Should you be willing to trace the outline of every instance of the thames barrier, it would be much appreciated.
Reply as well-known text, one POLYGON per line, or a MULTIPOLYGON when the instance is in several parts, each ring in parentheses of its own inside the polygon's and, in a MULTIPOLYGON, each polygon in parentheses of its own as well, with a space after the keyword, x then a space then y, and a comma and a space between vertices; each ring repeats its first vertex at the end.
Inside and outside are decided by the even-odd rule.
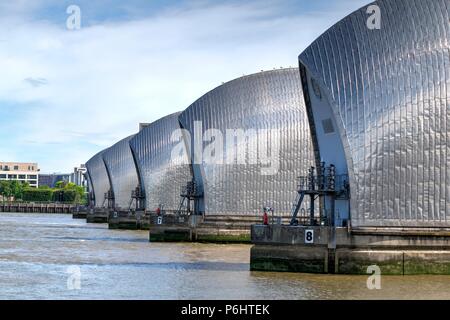
POLYGON ((334 25, 299 55, 299 67, 268 71, 245 76, 226 83, 205 94, 185 109, 144 126, 139 132, 100 152, 87 162, 90 198, 87 222, 109 223, 110 228, 149 229, 149 241, 193 241, 254 243, 251 253, 251 270, 332 273, 364 273, 371 264, 381 265, 387 274, 450 274, 450 182, 450 140, 448 83, 450 78, 448 65, 450 29, 448 23, 449 8, 445 0, 429 1, 381 0, 376 2, 383 13, 383 23, 390 32, 383 32, 367 25, 367 7, 361 8, 334 25))
MULTIPOLYGON (((0 220, 17 233, 24 251, 29 250, 19 222, 29 220, 46 234, 40 241, 45 250, 49 239, 74 240, 51 231, 60 229, 71 234, 79 231, 85 235, 81 242, 92 241, 96 230, 105 236, 94 245, 115 242, 141 242, 135 252, 148 264, 146 253, 157 260, 152 248, 169 251, 179 247, 189 251, 201 244, 215 260, 221 254, 212 251, 228 250, 239 255, 238 261, 229 255, 225 266, 214 260, 222 269, 246 266, 248 272, 260 274, 279 272, 336 275, 365 275, 374 268, 384 275, 450 275, 450 6, 448 0, 378 0, 351 13, 305 44, 296 46, 292 57, 297 65, 229 76, 232 80, 207 86, 169 109, 152 100, 151 106, 165 111, 149 118, 140 108, 138 131, 136 117, 122 120, 132 122, 130 132, 110 121, 117 134, 102 145, 82 140, 87 151, 80 161, 87 161, 70 175, 41 173, 37 163, 0 162, 0 220), (52 226, 51 217, 60 222, 52 226), (26 198, 34 192, 36 199, 26 198), (63 177, 57 184, 54 177, 63 177)), ((44 79, 27 78, 22 81, 38 91, 51 83, 44 79)), ((71 140, 85 134, 66 131, 71 140)), ((296 32, 300 37, 311 35, 300 27, 296 32)), ((31 241, 38 241, 38 233, 31 233, 31 241)), ((181 248, 173 256, 183 255, 181 248)), ((21 255, 13 250, 12 258, 21 255)))

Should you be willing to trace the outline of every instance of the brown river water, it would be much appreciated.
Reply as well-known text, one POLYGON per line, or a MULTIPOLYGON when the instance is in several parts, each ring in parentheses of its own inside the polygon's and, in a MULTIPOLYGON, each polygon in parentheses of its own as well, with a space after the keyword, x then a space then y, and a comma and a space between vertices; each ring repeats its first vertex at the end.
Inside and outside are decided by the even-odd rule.
POLYGON ((381 290, 369 290, 366 285, 368 276, 311 275, 307 274, 249 272, 250 245, 178 244, 148 243, 148 231, 120 231, 108 230, 107 225, 86 224, 84 220, 73 220, 71 215, 0 213, 0 299, 214 299, 405 299, 450 299, 450 276, 381 276, 381 290))

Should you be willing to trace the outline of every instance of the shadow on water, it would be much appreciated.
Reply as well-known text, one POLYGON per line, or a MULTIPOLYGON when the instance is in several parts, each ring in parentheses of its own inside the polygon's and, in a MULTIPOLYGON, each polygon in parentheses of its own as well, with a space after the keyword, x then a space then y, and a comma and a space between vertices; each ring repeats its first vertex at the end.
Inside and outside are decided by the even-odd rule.
MULTIPOLYGON (((62 267, 64 268, 75 265, 81 268, 95 269, 99 268, 118 269, 122 268, 129 270, 133 268, 152 270, 164 270, 187 271, 215 271, 238 272, 245 272, 249 271, 249 263, 218 262, 203 261, 199 262, 136 262, 98 263, 99 262, 93 263, 80 262, 74 263, 60 263, 56 264, 50 263, 38 263, 22 262, 21 264, 25 266, 44 267, 42 268, 49 267, 55 269, 62 267)), ((10 262, 0 261, 0 263, 4 265, 12 264, 15 262, 10 262)))
MULTIPOLYGON (((107 225, 103 225, 81 224, 77 225, 69 224, 65 224, 59 223, 55 224, 45 223, 34 223, 28 222, 25 227, 29 227, 45 229, 56 229, 71 230, 75 229, 82 230, 108 230, 108 226, 107 225)), ((18 222, 14 223, 15 222, 11 222, 6 224, 4 222, 3 225, 17 228, 16 226, 20 227, 24 227, 23 223, 18 222)), ((119 231, 121 230, 116 230, 119 231)))
POLYGON ((85 224, 79 225, 69 225, 59 224, 55 225, 49 224, 44 224, 38 223, 34 225, 38 226, 40 228, 59 229, 67 229, 96 230, 108 230, 108 227, 106 226, 103 227, 90 225, 83 225, 85 224))
POLYGON ((98 267, 131 268, 155 269, 174 270, 181 270, 204 271, 219 271, 236 272, 249 271, 249 264, 247 263, 214 262, 204 261, 206 262, 178 262, 146 263, 107 263, 103 264, 99 263, 82 263, 78 265, 81 267, 98 267))
POLYGON ((60 240, 65 241, 63 240, 70 241, 98 241, 119 242, 128 242, 141 243, 145 243, 149 242, 148 239, 131 238, 127 238, 105 237, 64 237, 50 236, 43 237, 43 239, 60 240))

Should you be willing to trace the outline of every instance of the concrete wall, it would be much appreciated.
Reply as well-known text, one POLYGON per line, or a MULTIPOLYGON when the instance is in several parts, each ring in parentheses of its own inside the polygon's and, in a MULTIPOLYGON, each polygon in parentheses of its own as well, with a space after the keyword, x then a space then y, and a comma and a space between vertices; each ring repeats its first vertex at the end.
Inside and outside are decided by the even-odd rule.
POLYGON ((361 231, 357 234, 348 232, 346 228, 337 228, 336 233, 336 247, 330 246, 331 232, 327 227, 295 227, 276 225, 267 226, 254 225, 251 232, 252 241, 255 245, 251 250, 251 270, 320 273, 367 274, 369 266, 378 266, 383 274, 405 275, 410 274, 450 274, 450 230, 417 230, 406 235, 400 229, 396 232, 389 231, 383 235, 381 230, 371 231, 361 231), (313 243, 306 243, 305 236, 306 230, 314 230, 313 243))

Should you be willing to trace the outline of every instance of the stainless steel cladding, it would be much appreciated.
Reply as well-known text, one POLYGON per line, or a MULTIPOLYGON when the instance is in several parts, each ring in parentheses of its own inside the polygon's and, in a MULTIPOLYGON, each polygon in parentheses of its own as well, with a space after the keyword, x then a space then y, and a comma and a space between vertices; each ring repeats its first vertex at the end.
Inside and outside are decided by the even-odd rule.
POLYGON ((122 140, 108 149, 103 153, 103 157, 110 180, 111 189, 114 196, 114 203, 115 209, 122 210, 128 210, 130 207, 132 199, 132 193, 138 186, 138 178, 135 164, 129 143, 134 136, 134 135, 122 140))
MULTIPOLYGON (((319 97, 327 100, 337 121, 336 125, 343 145, 344 155, 350 177, 351 200, 350 205, 352 226, 450 226, 450 2, 446 0, 380 0, 355 12, 338 23, 326 32, 299 56, 303 84, 309 88, 307 102, 319 97)), ((322 128, 318 123, 319 118, 315 118, 315 128, 314 137, 320 146, 326 137, 320 137, 322 128)), ((319 116, 318 104, 307 105, 314 117, 319 116)), ((327 152, 322 144, 319 150, 322 159, 327 152)))
POLYGON ((186 186, 187 182, 192 180, 186 152, 182 153, 173 152, 180 143, 184 146, 180 135, 179 139, 172 139, 172 135, 179 133, 180 129, 178 118, 179 112, 165 117, 157 121, 152 123, 141 131, 129 142, 134 155, 140 178, 142 190, 146 198, 146 209, 152 211, 162 205, 166 211, 172 211, 177 210, 180 204, 182 188, 186 186))
POLYGON ((103 159, 103 150, 97 154, 86 163, 87 172, 88 172, 95 199, 94 202, 95 207, 99 208, 108 206, 105 200, 105 193, 109 192, 110 186, 106 169, 103 159))
POLYGON ((180 115, 180 122, 185 131, 186 146, 189 151, 196 182, 204 189, 204 202, 201 206, 207 215, 261 215, 265 206, 272 207, 278 215, 289 215, 297 193, 297 177, 313 165, 313 155, 309 129, 302 92, 299 71, 296 67, 259 73, 243 77, 227 83, 209 92, 194 103, 180 115))
POLYGON ((95 207, 95 196, 90 176, 88 170, 85 175, 85 178, 87 182, 88 201, 89 208, 90 207, 95 207))

